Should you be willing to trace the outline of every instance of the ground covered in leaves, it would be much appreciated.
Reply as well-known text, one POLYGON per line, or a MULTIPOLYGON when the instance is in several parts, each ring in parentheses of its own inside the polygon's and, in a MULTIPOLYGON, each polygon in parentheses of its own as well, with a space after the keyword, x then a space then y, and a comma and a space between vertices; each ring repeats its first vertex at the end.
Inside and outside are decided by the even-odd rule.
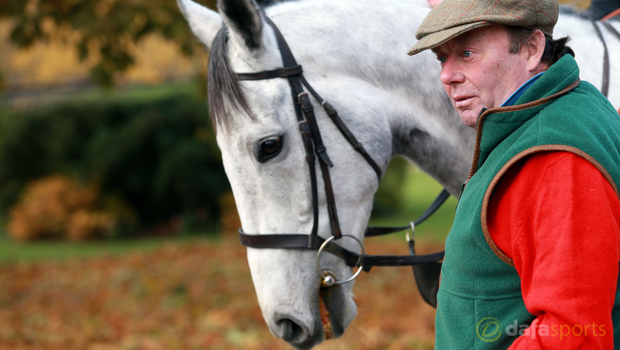
MULTIPOLYGON (((270 334, 262 318, 253 288, 244 249, 234 237, 214 242, 199 240, 189 244, 169 243, 154 251, 115 256, 20 263, 5 263, 0 265, 0 349, 90 350, 233 349, 293 349, 270 334)), ((374 349, 433 349, 434 310, 423 302, 417 292, 410 268, 376 268, 369 274, 362 274, 354 288, 359 315, 342 338, 322 344, 318 350, 344 349, 351 350, 374 349)), ((386 240, 366 244, 370 253, 407 254, 405 242, 386 240)), ((441 247, 419 245, 422 250, 430 251, 441 247)))

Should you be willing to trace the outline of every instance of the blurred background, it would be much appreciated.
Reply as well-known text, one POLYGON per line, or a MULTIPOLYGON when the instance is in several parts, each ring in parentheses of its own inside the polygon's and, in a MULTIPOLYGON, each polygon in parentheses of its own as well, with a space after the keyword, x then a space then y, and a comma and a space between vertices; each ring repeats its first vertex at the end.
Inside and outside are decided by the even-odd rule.
MULTIPOLYGON (((290 349, 268 332, 257 305, 243 248, 237 241, 236 230, 240 226, 230 188, 223 171, 206 103, 206 69, 209 52, 193 37, 174 0, 0 0, 0 349, 290 349)), ((344 338, 324 344, 319 349, 433 349, 434 311, 420 300, 409 268, 377 268, 357 281, 358 317, 344 338), (382 315, 395 315, 387 321, 382 315), (387 293, 391 298, 375 297, 387 293)), ((434 181, 402 159, 393 160, 375 199, 372 224, 403 225, 421 214, 441 188, 434 181)), ((421 252, 440 250, 452 222, 456 200, 452 199, 417 232, 421 252)), ((403 236, 369 241, 368 251, 379 254, 408 254, 403 236)), ((570 2, 580 9, 588 8, 590 0, 570 2)), ((215 0, 197 1, 215 9, 215 0)))

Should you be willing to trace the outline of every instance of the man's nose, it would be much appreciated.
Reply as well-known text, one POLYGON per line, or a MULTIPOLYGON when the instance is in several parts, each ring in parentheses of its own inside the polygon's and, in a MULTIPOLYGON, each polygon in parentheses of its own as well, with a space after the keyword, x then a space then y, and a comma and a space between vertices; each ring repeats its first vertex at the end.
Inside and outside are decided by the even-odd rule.
POLYGON ((441 82, 445 85, 451 85, 465 82, 464 81, 464 76, 462 72, 459 68, 457 62, 451 58, 447 58, 443 65, 440 77, 441 82))

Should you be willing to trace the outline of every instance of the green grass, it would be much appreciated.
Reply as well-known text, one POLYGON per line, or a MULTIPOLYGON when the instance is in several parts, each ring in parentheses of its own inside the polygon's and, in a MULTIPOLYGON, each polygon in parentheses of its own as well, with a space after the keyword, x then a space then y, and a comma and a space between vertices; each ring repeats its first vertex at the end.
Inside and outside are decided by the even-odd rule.
MULTIPOLYGON (((379 226, 401 226, 406 225, 411 221, 416 220, 430 205, 435 198, 442 190, 442 186, 429 176, 415 167, 411 166, 407 170, 407 174, 406 179, 402 187, 404 202, 403 207, 395 209, 393 215, 371 218, 370 225, 379 226)), ((440 243, 443 243, 452 225, 457 201, 452 195, 432 216, 416 228, 416 237, 440 243)), ((391 235, 390 237, 399 237, 396 239, 403 239, 405 232, 391 235)))
POLYGON ((65 259, 104 256, 108 255, 112 256, 116 256, 134 252, 144 252, 156 249, 171 243, 177 245, 190 245, 198 241, 213 241, 218 239, 218 235, 203 235, 201 236, 193 235, 191 236, 167 237, 156 237, 125 239, 116 239, 89 241, 83 242, 49 241, 19 242, 6 239, 0 239, 0 263, 8 263, 23 262, 39 260, 61 260, 65 259))

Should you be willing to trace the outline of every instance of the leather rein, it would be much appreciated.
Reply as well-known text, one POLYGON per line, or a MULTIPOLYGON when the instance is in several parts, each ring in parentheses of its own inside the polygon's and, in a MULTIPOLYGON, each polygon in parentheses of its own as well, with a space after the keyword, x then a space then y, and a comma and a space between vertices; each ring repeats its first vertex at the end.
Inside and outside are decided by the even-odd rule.
MULTIPOLYGON (((279 78, 286 78, 289 83, 299 129, 304 146, 310 175, 312 198, 313 226, 310 234, 289 233, 267 234, 251 234, 239 229, 240 241, 245 247, 275 249, 302 249, 317 250, 317 268, 322 279, 323 288, 352 281, 362 269, 368 273, 373 266, 409 266, 440 261, 444 256, 444 251, 423 255, 415 255, 413 248, 413 240, 407 235, 412 255, 401 256, 393 255, 366 255, 362 242, 351 235, 342 233, 339 222, 329 168, 333 166, 322 139, 310 98, 310 94, 324 107, 325 111, 351 146, 362 156, 375 172, 379 181, 383 171, 347 127, 331 104, 320 96, 310 85, 303 75, 303 69, 296 61, 282 34, 273 22, 265 16, 266 22, 273 28, 284 65, 284 68, 253 73, 236 73, 238 80, 263 80, 279 78), (319 256, 323 250, 343 259, 348 266, 359 268, 354 276, 344 281, 336 281, 335 277, 322 270, 319 265, 319 256), (327 239, 318 236, 319 218, 319 203, 316 168, 317 157, 323 179, 332 236, 327 239), (333 242, 345 236, 350 237, 360 244, 363 254, 352 252, 333 242), (310 93, 304 91, 304 85, 310 93)), ((365 237, 378 236, 409 229, 414 233, 415 226, 421 223, 439 208, 449 196, 448 192, 444 189, 420 218, 406 226, 396 227, 368 227, 365 232, 365 237)))
MULTIPOLYGON (((597 24, 597 21, 593 20, 592 19, 592 23, 595 29, 595 31, 604 48, 603 65, 603 75, 602 86, 601 91, 605 97, 608 97, 609 87, 610 66, 610 62, 608 50, 605 40, 601 31, 597 24)), ((620 34, 612 25, 608 23, 608 20, 615 17, 620 15, 620 8, 600 20, 600 23, 620 41, 620 34)))

